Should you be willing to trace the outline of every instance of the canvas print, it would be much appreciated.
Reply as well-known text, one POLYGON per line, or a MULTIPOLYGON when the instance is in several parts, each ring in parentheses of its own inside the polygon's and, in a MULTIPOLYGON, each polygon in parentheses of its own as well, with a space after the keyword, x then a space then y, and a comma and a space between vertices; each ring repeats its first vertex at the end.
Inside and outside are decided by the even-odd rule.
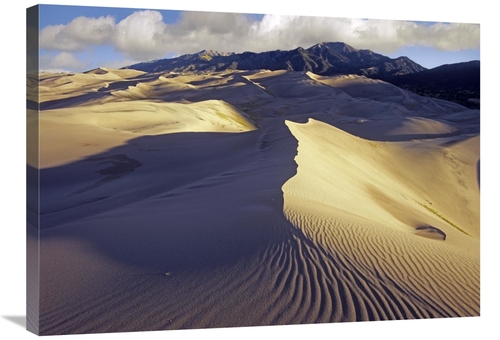
POLYGON ((480 316, 480 24, 144 9, 40 5, 27 9, 27 330, 42 335, 189 329, 465 317, 480 316))

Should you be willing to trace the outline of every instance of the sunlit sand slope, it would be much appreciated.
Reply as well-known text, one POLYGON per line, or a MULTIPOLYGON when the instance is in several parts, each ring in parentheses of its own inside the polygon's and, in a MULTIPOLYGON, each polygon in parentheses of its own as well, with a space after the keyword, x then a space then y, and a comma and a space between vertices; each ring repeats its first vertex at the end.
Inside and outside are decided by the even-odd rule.
POLYGON ((330 290, 322 290, 330 300, 333 293, 343 295, 342 303, 332 304, 332 314, 354 319, 412 318, 479 315, 479 194, 477 170, 479 139, 447 140, 431 143, 382 143, 363 140, 323 123, 311 120, 306 124, 287 123, 294 136, 298 139, 297 174, 283 185, 285 215, 317 248, 303 248, 303 258, 313 269, 308 270, 310 282, 329 282, 330 290))
POLYGON ((41 151, 40 164, 41 168, 59 165, 81 159, 86 156, 99 153, 117 145, 121 145, 127 141, 138 136, 185 132, 237 132, 254 130, 255 126, 251 119, 243 112, 225 102, 218 100, 212 100, 189 104, 173 103, 161 103, 144 100, 140 101, 114 102, 84 106, 56 109, 43 111, 40 117, 40 139, 41 151))

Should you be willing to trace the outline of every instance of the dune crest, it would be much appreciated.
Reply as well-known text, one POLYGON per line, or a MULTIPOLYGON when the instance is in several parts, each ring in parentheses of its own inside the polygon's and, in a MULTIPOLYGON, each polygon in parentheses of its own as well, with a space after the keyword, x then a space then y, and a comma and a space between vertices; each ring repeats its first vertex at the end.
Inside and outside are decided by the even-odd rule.
POLYGON ((210 100, 191 104, 173 103, 160 103, 142 100, 143 101, 114 102, 85 106, 47 110, 40 116, 41 159, 40 164, 42 168, 64 164, 88 156, 93 155, 123 143, 139 136, 186 132, 239 132, 255 130, 255 123, 243 112, 225 102, 217 100, 210 100))
MULTIPOLYGON (((405 143, 383 143, 364 140, 321 122, 310 120, 305 125, 286 121, 287 125, 299 143, 296 161, 298 165, 297 174, 283 185, 285 217, 311 241, 342 264, 340 279, 350 290, 353 303, 370 315, 374 315, 385 307, 372 303, 378 300, 391 304, 390 310, 404 314, 407 318, 471 315, 479 315, 479 252, 478 225, 469 223, 469 215, 478 216, 479 208, 477 184, 474 177, 463 182, 469 196, 475 198, 461 216, 454 215, 452 209, 464 196, 447 185, 458 179, 453 167, 446 164, 446 160, 434 165, 430 179, 420 173, 419 158, 415 158, 423 149, 433 163, 441 153, 443 148, 428 148, 425 144, 409 145, 405 143), (431 225, 447 236, 443 243, 423 232, 423 225, 431 225), (404 168, 404 177, 399 171, 404 168), (399 163, 398 170, 392 168, 399 163)), ((460 169, 465 170, 476 165, 460 163, 460 169)))

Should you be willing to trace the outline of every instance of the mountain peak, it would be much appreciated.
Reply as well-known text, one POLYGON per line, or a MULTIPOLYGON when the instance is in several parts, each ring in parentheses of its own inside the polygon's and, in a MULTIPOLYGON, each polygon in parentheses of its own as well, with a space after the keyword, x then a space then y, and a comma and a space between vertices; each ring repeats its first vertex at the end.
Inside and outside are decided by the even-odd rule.
POLYGON ((233 54, 235 53, 229 52, 220 52, 212 50, 203 50, 195 54, 195 55, 200 56, 208 56, 212 57, 219 56, 228 56, 233 54))
POLYGON ((359 50, 345 43, 341 42, 322 42, 312 46, 307 50, 317 49, 324 50, 331 50, 340 53, 356 52, 359 50))

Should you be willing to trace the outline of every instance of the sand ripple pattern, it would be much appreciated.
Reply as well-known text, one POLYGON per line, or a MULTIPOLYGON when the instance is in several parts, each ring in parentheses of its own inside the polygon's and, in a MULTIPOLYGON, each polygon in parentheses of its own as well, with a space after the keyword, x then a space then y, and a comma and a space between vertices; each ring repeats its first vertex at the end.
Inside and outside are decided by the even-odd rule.
MULTIPOLYGON (((384 154, 383 146, 372 147, 371 143, 314 122, 306 124, 291 124, 291 130, 299 141, 297 161, 298 173, 283 186, 285 215, 295 228, 291 258, 296 259, 294 265, 305 281, 295 287, 311 298, 303 306, 311 315, 311 319, 337 321, 384 320, 470 316, 479 316, 480 285, 479 280, 479 240, 444 223, 440 225, 451 237, 444 241, 418 236, 412 226, 435 218, 418 210, 409 199, 390 200, 388 194, 403 197, 417 194, 411 186, 396 177, 386 177, 385 167, 389 168, 400 161, 396 154, 384 154), (368 151, 370 156, 360 160, 357 155, 368 151), (344 203, 353 199, 359 201, 358 205, 344 203), (370 195, 374 192, 385 192, 385 195, 370 195), (315 137, 323 142, 315 145, 315 137), (323 127, 329 134, 321 135, 323 127), (322 150, 311 156, 318 149, 322 150)), ((289 265, 280 270, 290 274, 289 265)), ((434 171, 447 171, 438 165, 434 171)), ((410 178, 413 170, 408 168, 407 174, 410 178)))
MULTIPOLYGON (((317 270, 307 269, 307 273, 322 273, 325 277, 317 282, 327 282, 331 285, 329 289, 322 289, 327 295, 324 300, 330 300, 332 321, 386 320, 424 318, 468 316, 479 315, 479 269, 474 258, 446 249, 437 249, 429 241, 427 246, 413 235, 413 240, 402 233, 385 234, 382 228, 367 223, 356 225, 349 221, 340 219, 330 220, 301 215, 290 209, 285 212, 291 222, 300 228, 308 228, 308 225, 315 225, 314 229, 307 229, 308 235, 301 256, 307 258, 304 262, 317 270)), ((317 276, 311 276, 312 281, 317 276)))

